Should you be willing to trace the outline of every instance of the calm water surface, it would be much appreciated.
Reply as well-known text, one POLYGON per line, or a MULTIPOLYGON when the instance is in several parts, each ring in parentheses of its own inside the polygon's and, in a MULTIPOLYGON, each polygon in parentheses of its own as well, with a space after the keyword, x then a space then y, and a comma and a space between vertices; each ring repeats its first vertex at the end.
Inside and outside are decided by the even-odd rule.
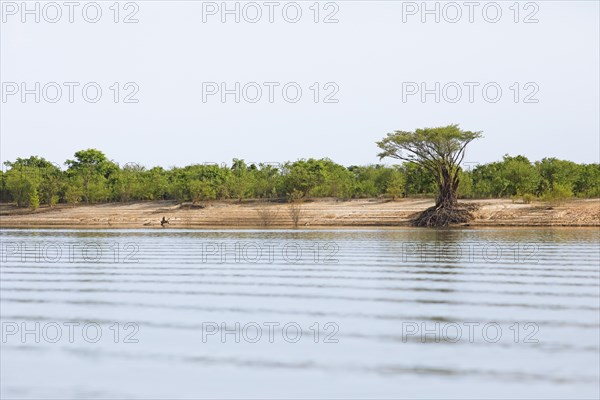
POLYGON ((598 398, 600 389, 599 234, 598 229, 380 230, 235 230, 191 231, 167 229, 161 230, 1 230, 2 247, 0 313, 2 328, 0 381, 2 398, 82 398, 309 397, 475 397, 598 398))

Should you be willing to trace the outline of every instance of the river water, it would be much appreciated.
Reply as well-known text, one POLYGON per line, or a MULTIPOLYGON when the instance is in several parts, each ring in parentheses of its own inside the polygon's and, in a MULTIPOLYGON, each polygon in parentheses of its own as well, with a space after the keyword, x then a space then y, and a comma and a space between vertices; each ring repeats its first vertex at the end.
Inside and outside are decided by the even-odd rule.
POLYGON ((166 230, 1 230, 0 313, 2 328, 0 383, 2 398, 104 398, 293 397, 394 398, 411 397, 462 398, 527 397, 552 398, 598 398, 600 381, 600 249, 599 229, 495 229, 441 230, 407 229, 314 230, 166 230))

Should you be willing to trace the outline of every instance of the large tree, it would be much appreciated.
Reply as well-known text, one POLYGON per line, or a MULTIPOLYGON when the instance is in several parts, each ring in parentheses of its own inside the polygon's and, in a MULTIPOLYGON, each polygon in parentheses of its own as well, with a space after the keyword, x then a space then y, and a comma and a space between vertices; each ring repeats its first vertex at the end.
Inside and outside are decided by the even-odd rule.
MULTIPOLYGON (((103 152, 95 149, 89 149, 85 150, 81 150, 75 153, 75 160, 68 160, 64 163, 68 166, 67 173, 71 180, 70 185, 76 187, 80 185, 83 198, 86 203, 106 200, 110 195, 108 187, 108 178, 116 174, 119 168, 116 164, 106 158, 103 152)), ((68 189, 69 190, 76 190, 74 188, 68 189)))
POLYGON ((467 222, 469 216, 468 211, 457 206, 457 191, 460 180, 460 165, 464 157, 466 146, 475 139, 482 137, 482 132, 462 131, 458 125, 449 125, 444 127, 418 129, 413 132, 403 131, 397 131, 390 133, 381 141, 376 143, 382 151, 377 155, 381 158, 389 157, 420 165, 432 175, 437 185, 438 191, 435 206, 425 211, 415 222, 417 226, 445 226, 451 223, 467 222))

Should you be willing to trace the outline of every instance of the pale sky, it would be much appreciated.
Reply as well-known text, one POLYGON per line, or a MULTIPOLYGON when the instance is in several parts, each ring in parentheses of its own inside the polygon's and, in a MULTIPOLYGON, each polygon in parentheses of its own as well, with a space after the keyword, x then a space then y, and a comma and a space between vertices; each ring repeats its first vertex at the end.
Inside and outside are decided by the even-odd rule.
MULTIPOLYGON (((469 147, 465 161, 482 163, 500 159, 504 153, 522 154, 534 160, 552 156, 586 163, 599 161, 599 3, 595 1, 549 1, 521 2, 514 8, 514 1, 480 2, 471 10, 462 2, 437 2, 440 20, 436 23, 434 14, 422 14, 422 2, 368 1, 320 2, 318 16, 312 1, 239 4, 240 23, 234 22, 235 15, 221 15, 221 2, 163 1, 121 2, 117 24, 112 1, 97 1, 103 13, 97 23, 90 23, 95 17, 95 6, 82 1, 73 11, 74 23, 69 23, 69 8, 58 2, 62 15, 55 24, 57 8, 45 2, 26 2, 31 9, 38 3, 40 22, 35 22, 36 13, 23 15, 20 2, 2 2, 0 67, 2 84, 0 158, 4 161, 37 154, 59 164, 82 148, 98 148, 118 163, 137 162, 147 166, 178 166, 206 162, 230 162, 233 157, 255 162, 272 162, 324 156, 344 165, 378 163, 376 142, 391 131, 459 123, 463 129, 483 131, 485 137, 469 147), (96 83, 103 93, 96 104, 85 100, 81 88, 89 82, 88 99, 93 100, 96 83), (235 92, 235 83, 240 82, 240 102, 236 104, 234 92, 221 99, 220 84, 235 92), (137 103, 123 103, 123 98, 137 89, 137 103), (36 82, 40 82, 40 103, 35 103, 36 82), (430 92, 422 103, 421 84, 430 92), (295 19, 298 7, 303 12, 297 23, 287 22, 295 19), (53 104, 57 85, 63 93, 53 104), (138 23, 122 23, 129 14, 138 23), (259 86, 263 96, 252 104, 259 86), (293 103, 297 86, 303 94, 293 103), (118 81, 119 103, 113 102, 118 81), (22 103, 22 89, 31 90, 22 103), (73 91, 73 103, 69 102, 69 84, 73 91), (439 81, 439 103, 434 102, 439 81), (503 92, 495 103, 497 87, 503 92), (281 89, 287 84, 287 101, 281 89), (324 103, 326 96, 338 103, 324 103), (268 101, 271 87, 274 102, 268 101), (338 23, 324 23, 325 17, 338 23), (271 9, 274 23, 268 22, 271 9)), ((436 2, 427 2, 432 11, 436 2)))

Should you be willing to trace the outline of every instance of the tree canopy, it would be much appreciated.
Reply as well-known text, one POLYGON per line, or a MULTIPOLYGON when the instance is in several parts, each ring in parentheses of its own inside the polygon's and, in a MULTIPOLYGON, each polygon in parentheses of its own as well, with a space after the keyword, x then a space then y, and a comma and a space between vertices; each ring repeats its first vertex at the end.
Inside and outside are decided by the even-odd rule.
MULTIPOLYGON (((21 207, 51 206, 57 203, 76 203, 80 202, 99 203, 111 201, 175 200, 179 202, 218 200, 271 199, 333 197, 341 199, 382 197, 393 199, 411 196, 433 197, 440 191, 433 174, 423 165, 410 161, 388 166, 381 164, 345 167, 329 159, 309 159, 290 162, 255 164, 236 158, 230 165, 200 164, 169 168, 143 166, 131 163, 119 165, 98 150, 88 149, 76 153, 73 159, 66 163, 66 169, 41 157, 20 158, 5 163, 6 171, 0 171, 0 200, 14 203, 21 207)), ((511 197, 521 199, 528 197, 546 199, 576 197, 600 197, 600 164, 579 164, 554 158, 533 162, 523 156, 505 156, 502 160, 476 166, 473 170, 459 171, 456 197, 464 198, 511 197)))
POLYGON ((417 222, 420 225, 444 225, 455 222, 466 222, 467 213, 455 210, 457 202, 457 192, 460 183, 461 171, 460 165, 464 158, 466 146, 472 141, 483 136, 481 132, 465 131, 461 130, 457 124, 442 127, 418 129, 412 132, 406 131, 397 131, 390 133, 381 141, 376 143, 382 151, 377 155, 381 158, 389 157, 420 165, 432 175, 437 185, 438 191, 435 207, 423 214, 417 222))

